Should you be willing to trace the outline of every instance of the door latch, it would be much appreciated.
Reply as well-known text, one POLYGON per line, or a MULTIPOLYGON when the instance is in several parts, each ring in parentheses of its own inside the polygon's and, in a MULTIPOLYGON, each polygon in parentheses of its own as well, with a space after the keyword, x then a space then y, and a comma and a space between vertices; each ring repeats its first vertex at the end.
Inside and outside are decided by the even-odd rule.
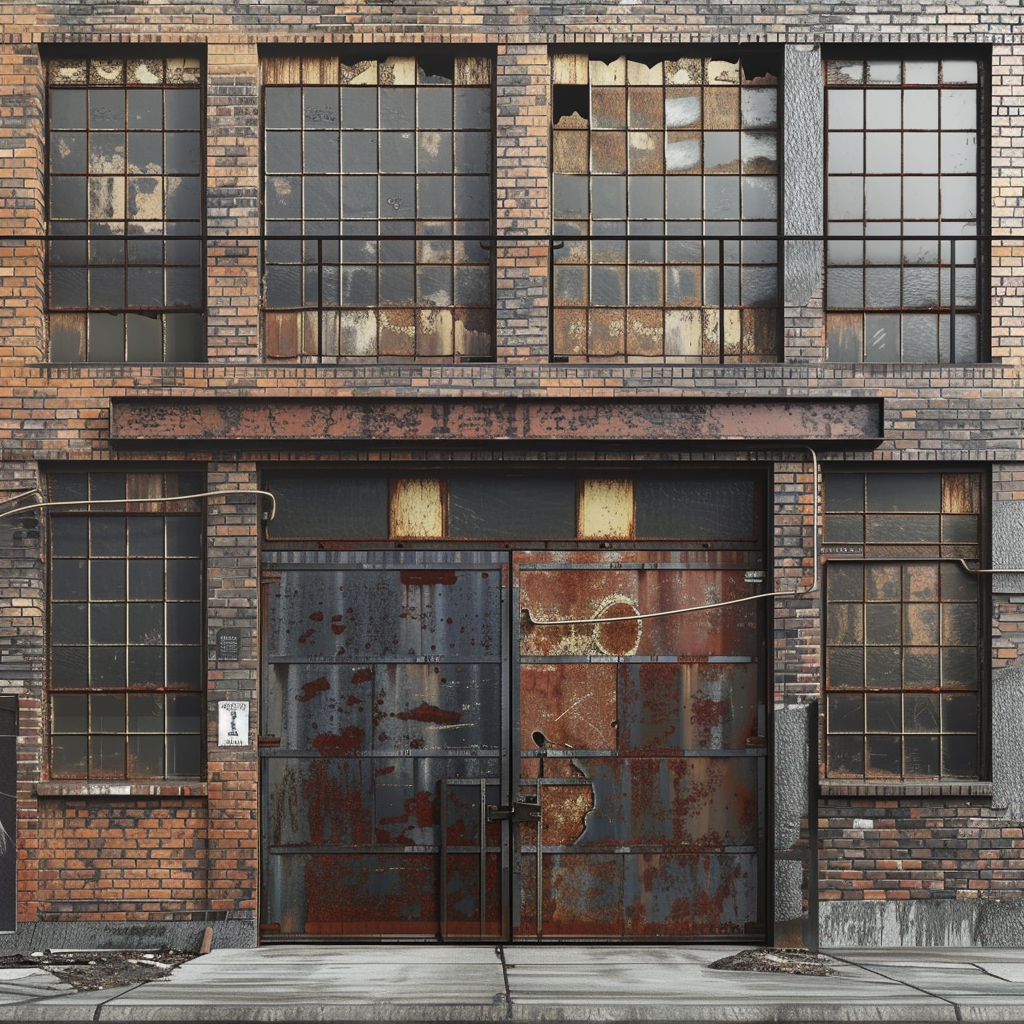
POLYGON ((507 820, 515 824, 541 821, 541 809, 535 800, 515 801, 508 806, 487 805, 487 822, 507 820))

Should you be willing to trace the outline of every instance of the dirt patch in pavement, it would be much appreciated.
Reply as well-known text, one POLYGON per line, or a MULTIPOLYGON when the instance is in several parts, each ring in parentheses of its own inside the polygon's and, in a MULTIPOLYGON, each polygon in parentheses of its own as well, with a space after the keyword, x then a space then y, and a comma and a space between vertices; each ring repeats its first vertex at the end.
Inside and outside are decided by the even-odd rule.
POLYGON ((171 948, 139 950, 79 950, 69 951, 49 950, 37 953, 0 955, 0 968, 36 967, 49 972, 80 991, 92 991, 109 988, 132 986, 166 977, 176 967, 195 957, 197 953, 171 948))
POLYGON ((777 948, 758 948, 746 950, 713 962, 707 966, 714 969, 740 971, 781 973, 820 976, 835 975, 834 961, 828 956, 799 949, 777 948))

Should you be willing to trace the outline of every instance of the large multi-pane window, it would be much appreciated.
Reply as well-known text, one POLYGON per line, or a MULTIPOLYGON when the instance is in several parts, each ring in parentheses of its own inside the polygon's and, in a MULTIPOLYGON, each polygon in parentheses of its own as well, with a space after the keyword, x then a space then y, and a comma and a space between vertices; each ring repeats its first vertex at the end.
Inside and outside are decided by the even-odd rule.
POLYGON ((570 53, 553 55, 552 185, 554 232, 552 359, 570 361, 701 362, 774 361, 779 357, 778 310, 778 67, 773 54, 722 57, 651 54, 646 57, 570 53))
POLYGON ((50 523, 50 774, 54 779, 114 779, 197 778, 201 773, 203 662, 203 527, 198 499, 154 500, 202 492, 200 473, 102 472, 57 473, 50 480, 50 499, 55 502, 50 523))
POLYGON ((956 59, 932 58, 829 59, 825 64, 827 105, 827 359, 834 361, 957 363, 978 361, 981 351, 979 324, 979 234, 984 228, 979 126, 983 64, 961 56, 956 59))
POLYGON ((53 362, 193 362, 203 357, 202 224, 203 214, 201 65, 197 57, 55 58, 48 62, 49 275, 48 282, 50 353, 53 362))
POLYGON ((981 552, 980 517, 982 498, 982 475, 969 472, 884 473, 835 471, 825 474, 826 636, 826 763, 829 778, 886 781, 976 779, 983 767, 981 639, 983 593, 976 570, 981 552))
POLYGON ((421 55, 362 59, 317 56, 267 59, 263 67, 264 184, 265 250, 263 291, 267 358, 314 362, 428 360, 475 361, 494 358, 493 245, 493 66, 489 57, 421 55))

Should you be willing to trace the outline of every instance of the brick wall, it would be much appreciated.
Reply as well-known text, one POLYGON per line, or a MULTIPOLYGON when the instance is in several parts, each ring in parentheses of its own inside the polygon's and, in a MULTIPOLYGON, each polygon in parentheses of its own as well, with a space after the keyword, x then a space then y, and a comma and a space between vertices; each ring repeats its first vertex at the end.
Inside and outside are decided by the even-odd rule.
POLYGON ((910 798, 905 800, 831 800, 823 808, 820 837, 826 850, 820 861, 822 900, 974 899, 978 898, 1019 899, 1024 895, 1024 834, 1019 823, 1009 824, 998 814, 972 800, 910 798))
MULTIPOLYGON (((994 500, 1024 497, 1021 402, 1022 246, 1001 240, 992 252, 992 364, 954 367, 838 366, 823 363, 820 278, 791 276, 783 364, 746 367, 548 365, 548 244, 539 237, 548 232, 548 45, 781 42, 803 48, 794 64, 813 65, 821 43, 925 41, 992 44, 992 231, 1005 236, 1020 234, 1024 158, 1020 155, 1022 74, 1016 3, 839 6, 833 3, 611 4, 387 4, 179 3, 0 3, 0 236, 0 274, 2 495, 36 487, 39 464, 76 460, 185 459, 207 467, 210 488, 258 486, 258 461, 249 453, 188 450, 112 452, 107 425, 109 398, 141 393, 157 396, 245 395, 343 398, 350 395, 493 396, 847 396, 880 395, 886 400, 885 443, 872 455, 828 452, 829 461, 985 463, 992 466, 994 500), (498 362, 474 366, 268 366, 261 362, 257 270, 259 218, 259 44, 485 45, 497 55, 496 158, 498 362), (154 367, 50 366, 44 362, 43 201, 43 80, 37 45, 162 43, 202 46, 207 66, 208 363, 154 367)), ((81 879, 55 870, 62 859, 80 862, 101 829, 110 863, 84 867, 97 891, 111 891, 146 862, 136 838, 181 851, 188 875, 166 873, 146 889, 164 915, 204 912, 254 917, 256 856, 256 750, 217 750, 216 701, 248 700, 257 701, 258 512, 251 498, 215 499, 209 503, 209 629, 240 628, 244 649, 237 665, 209 664, 210 759, 205 794, 128 800, 36 793, 42 769, 44 546, 40 533, 0 519, 0 547, 6 615, 0 623, 0 685, 21 697, 20 916, 27 921, 73 918, 81 879)), ((820 805, 822 898, 827 901, 1020 898, 1020 817, 978 795, 957 800, 908 794, 829 798, 820 805)), ((311 447, 259 456, 262 461, 523 459, 567 462, 630 458, 642 465, 740 458, 775 462, 773 584, 781 589, 808 587, 813 576, 813 484, 803 452, 720 453, 473 450, 330 452, 311 447)), ((774 676, 777 698, 801 700, 819 695, 819 598, 809 595, 775 601, 774 676)), ((994 669, 1016 671, 1024 642, 1024 615, 1013 595, 999 594, 993 608, 994 669)), ((799 207, 806 191, 788 193, 791 229, 811 230, 799 207)), ((802 157, 799 131, 787 149, 791 166, 802 157)), ((97 913, 132 917, 126 904, 97 913)), ((808 256, 791 249, 792 266, 808 256)))

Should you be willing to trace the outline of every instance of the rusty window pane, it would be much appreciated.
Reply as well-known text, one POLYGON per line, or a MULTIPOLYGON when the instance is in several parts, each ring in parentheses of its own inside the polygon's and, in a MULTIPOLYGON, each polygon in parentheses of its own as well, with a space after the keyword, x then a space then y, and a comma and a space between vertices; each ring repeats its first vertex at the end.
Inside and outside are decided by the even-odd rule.
MULTIPOLYGON (((573 260, 592 265, 589 290, 556 288, 552 298, 552 359, 595 360, 718 362, 777 360, 779 332, 774 324, 779 298, 777 229, 778 217, 777 71, 770 56, 757 57, 758 71, 747 74, 743 63, 696 57, 641 62, 580 54, 553 56, 553 135, 552 193, 556 235, 647 235, 669 241, 611 243, 592 237, 575 245, 573 260), (645 309, 644 338, 622 343, 610 334, 609 325, 627 322, 627 309, 645 309), (692 322, 680 314, 680 307, 703 307, 707 314, 698 339, 682 339, 692 322), (740 247, 732 238, 760 234, 767 237, 761 244, 740 247), (708 236, 707 245, 680 242, 678 235, 708 236), (620 273, 596 267, 610 262, 624 265, 620 273), (756 318, 746 315, 754 306, 764 313, 756 318), (725 307, 725 318, 717 317, 720 303, 725 307)), ((565 260, 564 250, 555 250, 554 261, 565 260)))
POLYGON ((983 68, 979 62, 943 62, 937 58, 908 61, 825 60, 827 140, 827 217, 828 227, 826 303, 827 358, 831 361, 936 362, 975 362, 981 358, 979 264, 976 236, 983 230, 978 130, 983 68))
POLYGON ((53 62, 48 93, 50 227, 53 234, 49 249, 50 356, 54 362, 182 362, 202 359, 202 249, 198 239, 203 230, 202 143, 202 95, 198 63, 189 58, 156 58, 143 60, 84 59, 53 62))
POLYGON ((964 570, 959 558, 979 560, 981 549, 979 530, 982 478, 978 473, 923 472, 908 480, 907 473, 825 473, 826 639, 826 758, 829 777, 871 779, 976 779, 981 766, 981 630, 983 597, 977 576, 964 570), (854 701, 864 700, 863 726, 852 727, 854 701), (891 558, 895 550, 907 560, 891 558))
POLYGON ((490 255, 493 197, 493 98, 490 61, 469 56, 374 58, 349 66, 332 57, 270 60, 264 67, 264 215, 267 235, 307 236, 305 245, 287 247, 276 241, 266 244, 263 289, 268 357, 322 361, 390 358, 478 361, 492 356, 494 335, 486 320, 494 305, 490 255), (300 344, 282 344, 281 331, 290 312, 290 324, 302 323, 300 344), (449 239, 479 234, 481 241, 416 246, 418 238, 449 239), (470 309, 475 326, 472 345, 464 344, 460 327, 470 309), (396 318, 417 324, 399 346, 394 330, 396 318), (453 267, 457 263, 476 274, 463 273, 453 288, 453 267))
POLYGON ((51 697, 51 771, 53 778, 199 778, 200 720, 170 714, 177 708, 199 708, 204 644, 202 614, 202 522, 196 500, 137 502, 132 498, 161 498, 203 491, 201 474, 94 472, 51 477, 50 500, 115 503, 53 509, 50 547, 49 654, 51 697), (193 753, 172 756, 172 748, 193 753))

